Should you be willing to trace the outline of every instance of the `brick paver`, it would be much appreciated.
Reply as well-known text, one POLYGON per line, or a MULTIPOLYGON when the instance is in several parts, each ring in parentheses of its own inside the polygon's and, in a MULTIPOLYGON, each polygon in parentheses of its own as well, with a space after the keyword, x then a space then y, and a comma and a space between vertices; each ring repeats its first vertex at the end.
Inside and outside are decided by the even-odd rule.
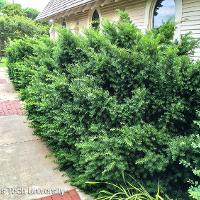
POLYGON ((53 195, 46 197, 41 198, 38 200, 81 200, 76 190, 74 189, 69 191, 65 193, 63 194, 65 195, 61 195, 59 194, 53 195))
POLYGON ((23 115, 23 112, 24 114, 21 104, 22 103, 18 100, 8 100, 6 101, 0 101, 0 116, 4 116, 17 115, 23 115))
POLYGON ((7 83, 6 79, 0 79, 0 84, 4 84, 7 83))

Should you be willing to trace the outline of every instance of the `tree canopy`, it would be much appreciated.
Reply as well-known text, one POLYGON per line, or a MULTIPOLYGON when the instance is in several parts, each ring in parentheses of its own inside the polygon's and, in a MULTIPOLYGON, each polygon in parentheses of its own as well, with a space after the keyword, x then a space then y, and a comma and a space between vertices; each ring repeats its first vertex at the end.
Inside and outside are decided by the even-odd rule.
POLYGON ((25 9, 19 4, 14 4, 8 3, 4 0, 0 0, 0 9, 1 13, 0 18, 0 54, 2 55, 4 51, 6 45, 9 40, 17 39, 22 38, 26 36, 33 36, 47 34, 48 32, 48 28, 47 26, 33 20, 37 17, 39 13, 36 9, 30 8, 25 8, 25 9))
POLYGON ((17 3, 11 4, 13 3, 8 3, 4 0, 0 0, 0 10, 3 15, 12 16, 18 15, 19 16, 24 16, 34 20, 38 15, 39 13, 39 11, 33 8, 22 8, 21 4, 15 4, 17 3))
POLYGON ((24 11, 25 16, 31 19, 35 19, 39 14, 39 11, 35 9, 31 8, 26 8, 22 11, 24 11))
POLYGON ((0 10, 3 8, 6 3, 6 1, 4 0, 0 0, 0 10))
POLYGON ((20 4, 15 4, 7 3, 3 6, 2 11, 2 13, 5 15, 9 16, 13 16, 17 15, 19 16, 23 16, 24 14, 23 10, 20 4))

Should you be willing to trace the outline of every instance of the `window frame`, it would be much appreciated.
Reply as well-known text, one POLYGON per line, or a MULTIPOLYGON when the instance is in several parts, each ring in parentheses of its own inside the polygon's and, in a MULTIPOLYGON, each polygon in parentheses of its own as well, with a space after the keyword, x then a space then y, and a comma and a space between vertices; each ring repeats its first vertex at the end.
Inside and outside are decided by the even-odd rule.
MULTIPOLYGON (((151 30, 153 27, 154 12, 157 1, 158 0, 147 0, 145 11, 144 27, 146 31, 151 30)), ((181 35, 181 29, 182 13, 182 0, 174 0, 175 2, 176 13, 175 16, 175 22, 177 23, 176 28, 175 35, 175 39, 180 39, 181 35)))

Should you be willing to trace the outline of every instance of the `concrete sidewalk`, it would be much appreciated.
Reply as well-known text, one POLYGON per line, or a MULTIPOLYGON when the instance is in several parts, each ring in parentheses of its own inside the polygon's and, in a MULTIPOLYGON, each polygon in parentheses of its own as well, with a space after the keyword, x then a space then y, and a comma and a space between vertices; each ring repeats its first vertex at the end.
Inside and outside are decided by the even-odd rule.
MULTIPOLYGON (((20 110, 20 102, 17 97, 17 95, 10 82, 7 75, 6 68, 0 68, 0 200, 25 200, 36 199, 40 197, 48 196, 52 191, 56 193, 63 191, 67 191, 74 188, 68 183, 66 183, 67 177, 62 175, 62 173, 57 170, 53 158, 47 157, 49 155, 49 151, 44 143, 37 137, 33 135, 33 130, 30 128, 26 118, 20 110)), ((91 199, 83 193, 77 190, 82 200, 91 199)))

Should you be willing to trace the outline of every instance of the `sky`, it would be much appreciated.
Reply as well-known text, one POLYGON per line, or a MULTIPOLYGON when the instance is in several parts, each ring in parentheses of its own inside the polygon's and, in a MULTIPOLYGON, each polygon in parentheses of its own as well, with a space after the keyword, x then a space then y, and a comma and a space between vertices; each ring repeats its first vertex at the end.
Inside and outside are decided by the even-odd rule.
MULTIPOLYGON (((30 7, 35 8, 39 11, 42 11, 45 6, 47 5, 50 0, 14 0, 15 3, 19 3, 20 4, 24 7, 30 7)), ((8 2, 12 2, 12 0, 8 0, 8 2)))

